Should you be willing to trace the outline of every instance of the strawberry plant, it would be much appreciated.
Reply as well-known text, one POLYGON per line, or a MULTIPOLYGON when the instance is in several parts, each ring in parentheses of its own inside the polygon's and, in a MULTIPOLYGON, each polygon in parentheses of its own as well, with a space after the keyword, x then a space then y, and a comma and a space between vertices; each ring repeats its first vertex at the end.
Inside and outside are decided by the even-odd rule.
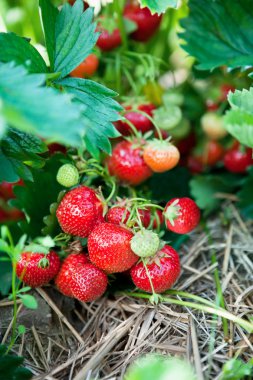
MULTIPOLYGON (((232 199, 246 218, 252 217, 252 165, 253 161, 251 63, 252 54, 250 20, 252 8, 248 0, 233 5, 227 0, 213 1, 207 8, 204 0, 175 1, 121 0, 104 4, 97 2, 94 10, 90 1, 76 0, 63 1, 39 0, 39 9, 32 10, 42 23, 28 34, 17 33, 18 25, 9 25, 8 16, 9 1, 5 0, 2 23, 11 30, 0 32, 0 220, 2 226, 0 244, 0 297, 8 296, 13 308, 12 333, 8 340, 7 357, 24 331, 24 326, 18 324, 18 304, 33 309, 37 308, 36 291, 48 301, 47 291, 55 291, 60 299, 68 297, 76 304, 97 301, 104 295, 113 303, 117 296, 146 300, 152 304, 166 303, 209 314, 223 322, 224 338, 228 342, 228 320, 238 326, 244 335, 253 331, 253 325, 249 313, 237 315, 229 311, 223 297, 216 254, 212 252, 210 267, 215 269, 214 276, 218 298, 214 299, 186 291, 177 287, 183 268, 189 266, 183 257, 182 246, 196 234, 203 233, 212 246, 207 217, 219 209, 224 199, 232 199), (182 48, 193 58, 192 62, 182 54, 182 48)), ((156 356, 151 368, 161 367, 161 373, 171 372, 171 364, 156 356)), ((196 378, 190 367, 185 370, 187 377, 196 378)), ((62 320, 69 326, 58 307, 53 306, 62 320)), ((191 268, 192 272, 200 276, 202 269, 191 268)), ((222 371, 229 376, 229 363, 222 371)), ((72 328, 79 342, 83 338, 72 328)), ((209 281, 211 275, 206 271, 205 278, 209 281)), ((76 316, 83 322, 81 314, 77 311, 76 316)), ((177 367, 184 373, 181 363, 177 367)))

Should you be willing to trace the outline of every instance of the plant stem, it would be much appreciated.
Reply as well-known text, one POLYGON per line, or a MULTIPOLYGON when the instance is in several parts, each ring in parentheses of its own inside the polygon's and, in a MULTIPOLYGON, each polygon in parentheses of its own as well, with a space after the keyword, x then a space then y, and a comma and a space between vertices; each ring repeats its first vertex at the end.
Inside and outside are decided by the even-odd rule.
POLYGON ((14 344, 16 339, 16 333, 17 315, 17 306, 16 279, 16 261, 13 262, 12 277, 12 289, 13 307, 13 314, 12 331, 11 340, 8 346, 8 348, 6 354, 10 351, 14 344))
POLYGON ((115 1, 114 2, 114 8, 117 14, 118 18, 118 25, 119 27, 122 40, 122 43, 124 50, 128 50, 128 41, 126 32, 124 23, 123 14, 120 4, 121 3, 117 0, 115 1))

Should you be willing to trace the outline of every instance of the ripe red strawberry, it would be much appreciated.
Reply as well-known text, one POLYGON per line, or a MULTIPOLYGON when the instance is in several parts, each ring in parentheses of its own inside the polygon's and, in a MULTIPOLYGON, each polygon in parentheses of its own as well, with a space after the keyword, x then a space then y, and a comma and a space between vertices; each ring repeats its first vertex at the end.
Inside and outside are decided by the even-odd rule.
POLYGON ((99 25, 98 28, 99 33, 100 31, 100 35, 97 41, 97 46, 103 51, 110 51, 116 48, 121 45, 122 41, 120 30, 117 28, 111 31, 111 32, 99 25))
POLYGON ((121 226, 109 223, 102 223, 95 227, 88 238, 88 251, 91 262, 103 270, 107 273, 111 273, 122 272, 129 269, 138 259, 131 249, 130 244, 133 234, 131 231, 121 226))
POLYGON ((231 149, 232 150, 227 151, 224 157, 224 165, 227 170, 234 173, 245 173, 248 167, 252 165, 253 165, 252 153, 252 149, 248 148, 246 148, 240 149, 240 145, 236 147, 231 149))
POLYGON ((70 280, 73 276, 73 272, 75 272, 79 268, 84 266, 85 264, 89 263, 87 256, 82 253, 73 253, 66 257, 61 266, 60 270, 55 280, 56 285, 60 292, 65 295, 69 297, 73 297, 72 291, 71 291, 69 283, 70 280))
POLYGON ((29 286, 34 287, 39 287, 46 284, 56 276, 59 271, 60 267, 60 259, 58 255, 53 251, 51 251, 46 255, 42 253, 30 252, 25 252, 21 253, 21 257, 17 263, 16 270, 17 277, 29 286), (48 262, 46 265, 42 260, 46 258, 48 262))
POLYGON ((108 167, 110 171, 110 174, 115 176, 121 181, 127 183, 131 185, 138 185, 143 182, 151 176, 152 172, 149 167, 145 163, 142 155, 143 151, 141 145, 136 142, 122 141, 115 146, 113 150, 112 155, 108 161, 108 167))
POLYGON ((137 24, 137 30, 131 34, 131 38, 137 41, 144 42, 148 41, 154 34, 159 27, 161 21, 161 17, 156 14, 152 15, 150 11, 147 7, 143 8, 137 3, 133 2, 126 5, 124 11, 124 17, 131 20, 137 24))
POLYGON ((164 214, 166 222, 167 229, 179 234, 185 234, 190 232, 195 229, 199 222, 200 218, 200 211, 197 205, 192 199, 186 197, 184 198, 174 198, 169 201, 165 207, 164 214))
POLYGON ((149 208, 145 210, 140 210, 141 215, 141 219, 144 227, 147 228, 149 227, 153 229, 156 229, 158 226, 163 224, 164 220, 163 214, 161 210, 151 210, 151 208, 149 208), (152 224, 151 222, 152 220, 152 224))
MULTIPOLYGON (((143 115, 144 114, 139 113, 136 111, 132 110, 130 106, 127 106, 126 109, 129 112, 126 112, 124 116, 127 120, 133 124, 137 131, 139 131, 144 134, 145 133, 153 129, 153 124, 150 119, 143 115)), ((127 123, 128 122, 121 121, 117 121, 116 126, 118 130, 122 135, 127 136, 133 134, 133 132, 131 128, 127 123)), ((149 116, 151 117, 152 113, 155 108, 156 107, 152 104, 143 104, 137 107, 139 108, 137 109, 145 113, 149 116)))
POLYGON ((130 211, 129 211, 124 207, 116 206, 118 207, 112 207, 108 212, 106 216, 106 218, 107 222, 119 225, 120 224, 126 224, 128 220, 130 215, 130 211))
MULTIPOLYGON (((157 293, 161 293, 171 288, 178 278, 180 273, 180 262, 179 257, 177 253, 171 246, 165 245, 156 255, 150 258, 146 261, 146 265, 155 291, 157 293)), ((130 272, 132 280, 137 287, 144 291, 152 293, 152 289, 148 275, 144 265, 142 261, 136 264, 132 267, 130 272)))
POLYGON ((77 268, 73 272, 72 276, 69 280, 69 284, 73 297, 83 302, 90 302, 95 300, 105 293, 108 282, 108 280, 106 275, 103 271, 92 264, 89 263, 77 268))
POLYGON ((85 186, 80 186, 66 193, 59 206, 56 213, 59 223, 61 227, 64 232, 70 234, 84 238, 86 238, 92 230, 96 224, 103 222, 103 204, 95 190, 92 189, 85 186))

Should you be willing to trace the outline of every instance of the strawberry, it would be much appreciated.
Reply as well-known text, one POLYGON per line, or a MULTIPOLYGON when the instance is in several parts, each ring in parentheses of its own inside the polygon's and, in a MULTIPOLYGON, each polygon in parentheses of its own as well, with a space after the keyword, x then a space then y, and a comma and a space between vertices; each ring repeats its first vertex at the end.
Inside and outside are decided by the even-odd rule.
POLYGON ((135 234, 131 240, 131 248, 132 250, 137 256, 142 257, 147 257, 152 256, 158 251, 160 243, 160 240, 157 234, 149 230, 143 229, 142 229, 135 234))
POLYGON ((201 126, 203 130, 208 137, 213 140, 218 140, 226 136, 227 132, 223 124, 223 120, 221 116, 214 112, 207 112, 201 119, 201 126))
MULTIPOLYGON (((137 131, 138 131, 144 134, 145 133, 153 129, 153 124, 149 118, 142 114, 137 111, 131 110, 133 109, 129 106, 125 107, 127 111, 124 116, 129 122, 133 124, 137 131)), ((122 135, 127 136, 132 134, 133 132, 131 128, 127 122, 121 121, 119 121, 115 123, 118 130, 122 135)), ((139 110, 145 113, 149 116, 152 117, 153 109, 154 111, 155 107, 153 104, 142 104, 138 106, 138 110, 139 110)))
POLYGON ((130 213, 125 207, 115 206, 117 207, 112 207, 108 212, 106 216, 106 218, 107 222, 115 224, 126 224, 129 218, 130 214, 130 213))
POLYGON ((19 181, 12 183, 4 181, 0 184, 0 197, 1 197, 6 200, 12 199, 15 198, 15 195, 13 191, 14 186, 20 185, 18 186, 24 186, 24 183, 21 178, 19 181))
POLYGON ((97 41, 97 45, 100 49, 101 50, 105 52, 113 50, 122 44, 122 40, 120 32, 120 31, 116 26, 115 28, 111 30, 107 29, 101 25, 105 22, 104 21, 102 17, 98 26, 98 30, 100 33, 99 37, 97 41))
POLYGON ((57 217, 62 230, 66 233, 81 237, 86 238, 92 230, 96 224, 103 222, 103 204, 95 190, 92 189, 85 186, 80 186, 76 188, 67 192, 60 203, 56 212, 57 217))
POLYGON ((103 271, 92 264, 88 263, 78 267, 73 271, 72 276, 69 280, 69 284, 73 297, 83 302, 90 302, 95 300, 104 294, 106 290, 108 282, 107 276, 103 271))
MULTIPOLYGON (((161 293, 171 288, 178 278, 180 273, 180 262, 179 257, 177 253, 171 246, 166 245, 154 256, 149 258, 146 262, 146 266, 153 285, 154 291, 157 293, 161 293)), ((148 275, 145 267, 142 261, 140 261, 132 267, 130 272, 132 280, 137 287, 144 291, 152 293, 152 289, 148 275)))
POLYGON ((90 77, 97 71, 99 65, 99 61, 98 57, 94 54, 91 54, 87 56, 84 61, 75 68, 70 74, 71 77, 75 77, 79 78, 90 77))
POLYGON ((108 167, 110 174, 115 176, 121 181, 131 185, 139 185, 151 176, 152 172, 148 166, 147 166, 142 157, 143 149, 140 143, 136 142, 122 141, 115 146, 113 150, 112 155, 108 161, 108 167))
POLYGON ((46 284, 56 276, 59 271, 60 267, 60 259, 58 255, 54 251, 50 251, 46 256, 44 253, 28 252, 22 252, 20 258, 17 263, 16 270, 17 277, 29 286, 34 287, 39 287, 46 284))
POLYGON ((73 272, 77 270, 85 264, 89 263, 87 256, 82 253, 73 253, 69 255, 68 255, 62 264, 59 272, 55 280, 56 285, 60 292, 65 295, 69 297, 73 297, 72 291, 71 290, 69 284, 70 279, 73 277, 73 272))
POLYGON ((180 157, 179 150, 175 146, 168 142, 164 141, 156 140, 152 140, 145 148, 143 154, 143 158, 145 162, 150 168, 153 172, 164 172, 169 170, 173 168, 178 164, 180 157))
POLYGON ((138 259, 138 258, 131 249, 130 243, 133 236, 133 233, 129 230, 121 226, 109 223, 102 223, 95 227, 88 238, 88 250, 90 259, 93 264, 107 273, 111 273, 122 272, 129 269, 138 259))
POLYGON ((235 148, 233 148, 227 151, 224 157, 224 165, 227 170, 234 173, 245 173, 248 167, 253 165, 252 153, 252 149, 243 147, 238 146, 240 145, 235 146, 235 148))
POLYGON ((197 205, 192 199, 186 197, 184 198, 174 198, 169 201, 165 207, 164 214, 166 222, 167 229, 179 234, 185 234, 190 232, 195 229, 199 222, 200 218, 200 211, 197 205))
POLYGON ((164 220, 163 214, 161 210, 153 210, 149 207, 145 208, 147 209, 141 209, 139 210, 140 218, 144 227, 146 228, 150 227, 149 228, 155 229, 159 226, 163 224, 164 220))
POLYGON ((77 169, 74 165, 70 164, 63 164, 59 169, 57 173, 57 177, 56 178, 59 184, 66 187, 71 187, 77 185, 79 181, 79 173, 77 169))

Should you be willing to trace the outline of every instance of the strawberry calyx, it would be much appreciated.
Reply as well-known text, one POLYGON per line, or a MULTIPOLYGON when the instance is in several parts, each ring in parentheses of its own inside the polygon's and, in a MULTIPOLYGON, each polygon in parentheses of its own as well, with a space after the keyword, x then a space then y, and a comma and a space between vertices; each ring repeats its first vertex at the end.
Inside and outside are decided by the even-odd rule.
POLYGON ((41 259, 38 263, 38 267, 42 269, 45 269, 49 267, 50 265, 49 260, 46 258, 46 254, 45 257, 41 259))
POLYGON ((171 205, 169 205, 169 206, 164 213, 165 218, 174 226, 175 223, 174 222, 180 215, 181 217, 181 208, 179 205, 179 199, 175 199, 171 205))
POLYGON ((102 32, 105 30, 109 33, 107 34, 112 34, 118 27, 117 19, 115 17, 108 17, 100 16, 97 21, 98 21, 97 30, 98 32, 102 32))
POLYGON ((165 151, 167 150, 169 146, 174 145, 170 142, 171 140, 171 136, 166 139, 166 140, 153 139, 147 143, 147 148, 149 148, 160 151, 165 151))

